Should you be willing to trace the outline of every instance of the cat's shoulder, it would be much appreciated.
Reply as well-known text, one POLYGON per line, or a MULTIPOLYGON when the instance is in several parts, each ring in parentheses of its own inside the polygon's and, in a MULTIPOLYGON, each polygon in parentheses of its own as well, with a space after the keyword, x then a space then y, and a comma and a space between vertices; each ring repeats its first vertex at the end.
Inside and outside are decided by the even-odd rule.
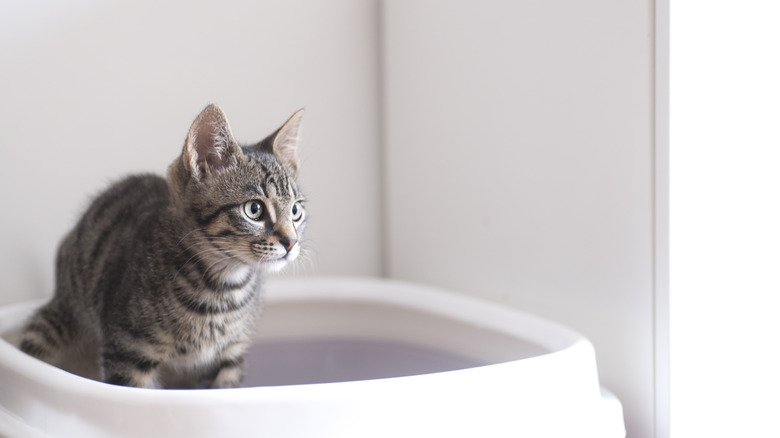
POLYGON ((133 204, 169 200, 170 196, 167 181, 163 178, 154 174, 135 174, 123 178, 110 184, 110 185, 94 197, 92 203, 92 208, 106 207, 113 204, 133 204))
POLYGON ((117 192, 129 192, 153 194, 156 193, 167 194, 168 190, 168 185, 165 179, 158 175, 148 173, 144 174, 136 174, 127 176, 109 185, 104 193, 117 192))

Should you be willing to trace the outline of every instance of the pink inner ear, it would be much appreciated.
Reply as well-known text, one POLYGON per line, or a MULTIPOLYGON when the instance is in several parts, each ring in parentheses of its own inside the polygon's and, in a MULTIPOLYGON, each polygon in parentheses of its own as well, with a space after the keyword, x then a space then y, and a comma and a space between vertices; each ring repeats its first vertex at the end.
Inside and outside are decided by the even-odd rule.
POLYGON ((194 150, 196 154, 198 167, 201 171, 205 173, 207 168, 214 169, 221 166, 221 158, 224 154, 225 145, 224 144, 224 136, 218 133, 218 129, 214 123, 205 123, 200 126, 195 139, 194 150))

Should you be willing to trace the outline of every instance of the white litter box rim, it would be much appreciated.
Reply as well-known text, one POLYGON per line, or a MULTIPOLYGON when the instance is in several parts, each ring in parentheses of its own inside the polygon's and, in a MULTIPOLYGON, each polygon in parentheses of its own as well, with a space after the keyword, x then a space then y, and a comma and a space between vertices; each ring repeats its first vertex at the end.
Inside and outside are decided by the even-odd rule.
MULTIPOLYGON (((54 401, 55 409, 76 409, 68 404, 91 403, 98 409, 115 402, 126 408, 143 407, 147 412, 165 411, 170 415, 189 415, 195 428, 180 424, 171 430, 159 429, 159 436, 176 436, 179 429, 181 436, 207 436, 216 430, 246 433, 249 423, 228 425, 222 430, 220 423, 199 416, 218 410, 235 412, 230 421, 249 413, 241 407, 250 404, 276 407, 296 404, 315 407, 323 401, 339 407, 352 403, 346 398, 363 395, 367 398, 366 409, 381 409, 382 401, 371 399, 377 391, 392 394, 416 391, 419 386, 429 389, 451 385, 455 376, 475 373, 483 377, 488 371, 499 378, 507 372, 517 373, 517 367, 542 361, 555 366, 567 356, 592 358, 592 368, 573 371, 586 377, 585 386, 595 384, 596 397, 578 415, 579 432, 585 432, 582 421, 590 424, 593 434, 579 433, 579 436, 624 436, 621 405, 617 398, 603 388, 599 391, 593 346, 585 337, 566 327, 529 314, 447 291, 391 280, 343 277, 274 280, 265 287, 264 300, 267 304, 304 301, 363 302, 400 306, 474 324, 484 328, 520 337, 552 352, 517 361, 431 374, 345 382, 208 390, 161 390, 133 388, 109 385, 68 373, 22 353, 0 337, 0 392, 10 390, 22 381, 35 392, 67 395, 64 400, 54 401), (4 381, 1 374, 15 372, 14 382, 4 381)), ((317 418, 311 418, 312 424, 321 423, 313 431, 337 430, 341 436, 359 436, 366 432, 361 423, 382 420, 374 411, 347 411, 348 415, 360 415, 361 421, 351 418, 347 429, 337 425, 345 411, 322 412, 317 418)), ((0 308, 0 334, 18 326, 43 301, 35 301, 0 308)), ((12 436, 20 430, 32 437, 38 433, 12 410, 0 403, 0 432, 12 436)), ((393 436, 402 431, 408 437, 440 432, 436 426, 406 429, 408 425, 389 425, 385 424, 372 436, 393 436)), ((133 436, 134 428, 148 432, 156 429, 122 420, 121 416, 104 421, 133 436)), ((287 435, 272 433, 268 436, 307 436, 305 432, 287 435)), ((415 420, 424 423, 428 415, 422 415, 415 420)), ((539 436, 559 436, 549 434, 539 429, 539 436)), ((502 430, 496 429, 492 436, 500 436, 502 430)), ((518 406, 518 413, 522 413, 523 406, 518 406)), ((550 413, 551 422, 557 413, 550 413)), ((544 429, 550 433, 558 429, 544 429)), ((312 416, 316 411, 306 410, 312 416)))

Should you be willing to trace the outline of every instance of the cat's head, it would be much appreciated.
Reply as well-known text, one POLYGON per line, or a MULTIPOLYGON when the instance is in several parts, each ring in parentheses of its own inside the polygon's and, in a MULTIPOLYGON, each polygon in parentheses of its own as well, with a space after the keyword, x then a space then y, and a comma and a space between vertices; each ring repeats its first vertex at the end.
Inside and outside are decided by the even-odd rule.
POLYGON ((298 256, 302 237, 307 221, 303 195, 298 188, 296 180, 298 172, 297 146, 303 110, 297 112, 275 132, 257 144, 242 147, 235 141, 224 112, 217 105, 208 105, 194 121, 187 136, 181 156, 172 163, 168 171, 168 180, 174 208, 195 235, 203 235, 216 254, 232 257, 244 264, 255 265, 266 271, 277 271, 298 256))

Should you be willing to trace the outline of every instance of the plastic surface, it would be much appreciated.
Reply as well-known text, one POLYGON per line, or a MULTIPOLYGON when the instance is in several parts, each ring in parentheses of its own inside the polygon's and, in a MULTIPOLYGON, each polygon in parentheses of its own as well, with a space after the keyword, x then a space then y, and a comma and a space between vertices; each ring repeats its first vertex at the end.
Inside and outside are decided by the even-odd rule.
POLYGON ((108 436, 185 437, 236 436, 306 437, 459 436, 532 436, 625 437, 620 401, 599 387, 594 351, 587 339, 564 327, 520 312, 449 293, 403 283, 372 279, 324 278, 280 281, 267 285, 265 304, 250 355, 246 388, 213 390, 153 390, 112 386, 70 374, 21 353, 13 344, 16 330, 40 302, 0 308, 0 435, 15 437, 58 436, 101 437, 108 436))

